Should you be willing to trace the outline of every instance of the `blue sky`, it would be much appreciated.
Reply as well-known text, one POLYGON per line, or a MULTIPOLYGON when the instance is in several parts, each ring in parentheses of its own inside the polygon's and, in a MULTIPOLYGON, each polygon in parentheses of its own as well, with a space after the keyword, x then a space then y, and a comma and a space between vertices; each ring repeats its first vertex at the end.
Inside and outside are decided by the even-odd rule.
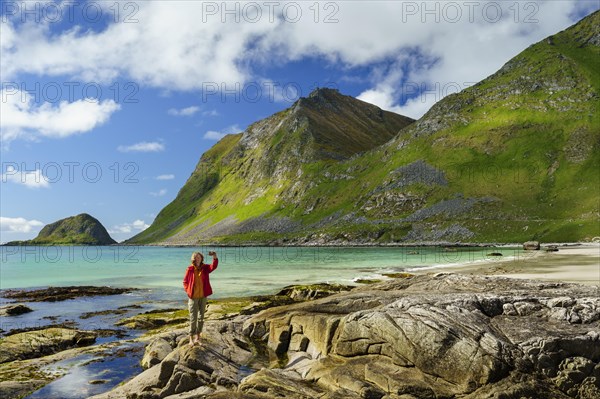
POLYGON ((43 225, 84 211, 99 219, 118 242, 132 236, 150 224, 158 212, 175 197, 203 153, 224 134, 243 131, 248 125, 285 108, 316 87, 333 87, 384 108, 418 119, 437 101, 490 75, 527 46, 565 28, 598 8, 598 1, 553 1, 531 2, 415 2, 399 1, 271 2, 212 2, 190 1, 84 1, 78 2, 2 1, 0 32, 0 79, 2 83, 0 118, 1 194, 0 198, 1 242, 35 237, 43 225))

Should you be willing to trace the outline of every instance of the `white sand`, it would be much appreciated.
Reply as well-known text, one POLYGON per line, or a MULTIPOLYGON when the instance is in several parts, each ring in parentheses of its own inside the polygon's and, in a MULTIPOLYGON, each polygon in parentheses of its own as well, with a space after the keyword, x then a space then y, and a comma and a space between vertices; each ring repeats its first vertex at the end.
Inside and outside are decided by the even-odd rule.
MULTIPOLYGON (((497 275, 505 277, 580 283, 583 284, 600 286, 600 243, 575 245, 571 244, 558 244, 559 252, 531 251, 527 251, 522 258, 516 260, 513 256, 493 260, 454 266, 444 267, 442 271, 471 274, 497 275)), ((430 270, 420 272, 425 273, 436 272, 436 269, 430 270)), ((413 273, 420 273, 418 270, 413 273)))

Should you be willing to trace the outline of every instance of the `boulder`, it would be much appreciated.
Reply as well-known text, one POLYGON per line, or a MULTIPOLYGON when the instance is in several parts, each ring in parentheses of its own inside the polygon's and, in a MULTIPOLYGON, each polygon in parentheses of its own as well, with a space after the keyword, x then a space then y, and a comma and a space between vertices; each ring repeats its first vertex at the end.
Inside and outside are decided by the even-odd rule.
POLYGON ((10 304, 8 305, 0 306, 0 316, 12 316, 19 315, 33 311, 32 309, 25 305, 21 304, 10 304))
POLYGON ((144 355, 141 362, 141 366, 145 369, 147 369, 161 362, 173 349, 169 343, 164 338, 158 338, 153 341, 146 347, 144 355))
POLYGON ((526 250, 539 250, 540 248, 540 243, 537 241, 528 241, 523 244, 523 249, 526 250))

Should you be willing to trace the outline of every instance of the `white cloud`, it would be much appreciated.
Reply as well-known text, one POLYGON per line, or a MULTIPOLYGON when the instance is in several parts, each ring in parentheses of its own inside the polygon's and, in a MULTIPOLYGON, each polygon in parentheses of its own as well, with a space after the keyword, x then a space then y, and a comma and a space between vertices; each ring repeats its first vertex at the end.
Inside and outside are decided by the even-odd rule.
POLYGON ((29 93, 17 90, 4 90, 0 91, 1 100, 0 105, 0 135, 5 145, 14 140, 20 138, 32 140, 36 140, 42 137, 55 138, 62 138, 81 133, 87 132, 104 123, 109 119, 112 113, 121 108, 112 100, 99 101, 90 99, 80 100, 72 102, 62 101, 56 105, 46 102, 40 105, 35 105, 33 97, 29 93))
POLYGON ((139 232, 149 227, 150 225, 141 220, 138 219, 131 223, 125 223, 118 225, 113 226, 113 228, 108 230, 109 234, 126 234, 134 232, 139 232))
POLYGON ((44 223, 37 220, 28 220, 24 218, 18 217, 20 218, 0 217, 0 231, 10 232, 27 233, 38 230, 39 227, 44 226, 44 223))
POLYGON ((422 116, 438 101, 447 95, 457 92, 471 85, 467 83, 459 85, 448 85, 444 87, 437 85, 430 87, 425 83, 418 84, 414 83, 404 84, 388 82, 378 84, 374 89, 369 89, 360 94, 357 98, 376 105, 383 109, 413 118, 418 119, 422 116), (398 85, 402 86, 399 92, 397 89, 398 85), (403 105, 396 105, 401 101, 403 105))
MULTIPOLYGON (((158 1, 137 3, 136 23, 113 22, 101 31, 75 27, 61 32, 46 24, 20 23, 16 18, 2 22, 2 32, 0 66, 6 80, 22 74, 49 76, 71 76, 106 82, 122 77, 163 90, 202 90, 205 94, 242 85, 251 79, 260 80, 265 77, 255 76, 262 66, 284 66, 289 62, 312 58, 323 60, 352 72, 353 67, 373 69, 377 65, 395 64, 400 58, 410 67, 410 57, 417 51, 436 61, 425 68, 405 68, 402 79, 394 79, 395 67, 378 76, 388 82, 384 87, 374 74, 369 92, 362 94, 388 103, 387 107, 403 106, 399 93, 405 82, 448 84, 479 81, 499 69, 502 64, 532 43, 572 25, 575 16, 598 8, 597 0, 565 0, 561 1, 509 2, 488 1, 474 2, 418 2, 396 1, 342 2, 320 3, 318 17, 312 2, 294 2, 302 9, 301 18, 293 23, 284 19, 282 3, 273 8, 275 18, 271 20, 270 8, 263 3, 261 18, 250 22, 252 15, 243 12, 238 23, 235 16, 223 14, 223 3, 191 2, 174 2, 158 1), (494 20, 497 5, 501 6, 502 19, 494 20), (217 8, 216 14, 207 14, 207 3, 217 8), (172 22, 177 20, 177 29, 172 29, 172 22)), ((412 112, 421 113, 424 105, 413 103, 406 107, 412 112)), ((232 5, 242 7, 242 2, 232 5)))
MULTIPOLYGON (((50 23, 19 23, 19 18, 2 22, 2 46, 3 56, 0 61, 4 80, 24 73, 55 76, 75 76, 88 81, 110 82, 121 76, 146 85, 171 90, 201 89, 205 82, 241 82, 248 78, 243 66, 237 64, 239 56, 244 53, 253 37, 266 33, 273 27, 268 21, 237 25, 231 30, 233 24, 220 22, 222 18, 215 16, 202 23, 203 2, 177 2, 176 7, 172 2, 159 1, 136 3, 136 10, 121 11, 122 17, 135 11, 136 24, 122 21, 112 22, 102 31, 76 27, 58 33, 50 23), (177 21, 177 29, 172 29, 173 21, 177 21)), ((105 8, 107 15, 113 15, 114 10, 105 8)))
POLYGON ((218 111, 213 109, 214 110, 210 110, 204 111, 202 112, 202 116, 207 116, 214 117, 219 116, 219 115, 218 111))
POLYGON ((4 183, 9 182, 26 186, 27 188, 31 188, 35 189, 40 188, 49 188, 49 179, 45 176, 43 174, 42 170, 36 169, 31 171, 23 170, 18 170, 13 167, 9 165, 6 169, 6 172, 1 175, 1 182, 4 183))
POLYGON ((168 114, 174 116, 191 116, 195 114, 200 111, 200 107, 196 106, 191 106, 186 108, 178 109, 172 108, 168 110, 168 114))
MULTIPOLYGON (((415 118, 421 117, 435 103, 448 95, 470 86, 497 71, 506 62, 530 45, 569 26, 574 22, 571 18, 572 13, 583 5, 574 1, 516 3, 515 9, 513 4, 489 1, 476 4, 473 22, 465 12, 457 24, 444 23, 443 12, 441 24, 421 24, 430 28, 428 33, 414 25, 406 34, 413 35, 413 39, 408 39, 409 48, 399 53, 391 64, 391 69, 380 75, 372 73, 371 80, 374 87, 360 94, 361 99, 371 102, 385 109, 415 118), (489 17, 485 15, 483 10, 487 9, 490 15, 494 15, 494 10, 498 4, 502 5, 502 19, 492 23, 489 17), (406 94, 415 92, 417 87, 421 87, 422 93, 413 98, 407 98, 406 94), (399 77, 398 67, 407 73, 399 77), (516 8, 519 9, 519 16, 515 16, 516 8), (430 39, 426 38, 423 34, 430 34, 430 39), (406 59, 407 54, 413 59, 406 59)), ((426 5, 431 8, 435 4, 444 8, 442 1, 426 5)), ((418 13, 409 20, 423 17, 422 13, 418 13)), ((453 4, 467 4, 458 2, 453 4)))
POLYGON ((159 180, 173 180, 175 177, 175 175, 171 174, 161 174, 163 175, 159 175, 154 179, 159 180))
POLYGON ((140 219, 136 220, 132 223, 133 228, 137 230, 143 230, 149 227, 148 223, 147 225, 143 220, 138 220, 140 219))
POLYGON ((161 189, 157 192, 150 192, 150 195, 157 197, 161 197, 165 195, 166 195, 167 191, 166 189, 161 189))
POLYGON ((229 134, 235 134, 239 133, 243 130, 241 129, 240 129, 239 125, 235 124, 223 129, 220 131, 208 131, 204 134, 203 138, 209 140, 215 140, 217 141, 221 139, 225 136, 229 134))
POLYGON ((203 138, 209 140, 213 140, 217 141, 221 139, 225 136, 226 136, 226 133, 222 133, 217 131, 208 131, 204 134, 203 138))
POLYGON ((116 148, 120 152, 159 152, 164 151, 165 147, 163 143, 159 142, 141 142, 130 145, 126 146, 127 145, 121 145, 116 148))

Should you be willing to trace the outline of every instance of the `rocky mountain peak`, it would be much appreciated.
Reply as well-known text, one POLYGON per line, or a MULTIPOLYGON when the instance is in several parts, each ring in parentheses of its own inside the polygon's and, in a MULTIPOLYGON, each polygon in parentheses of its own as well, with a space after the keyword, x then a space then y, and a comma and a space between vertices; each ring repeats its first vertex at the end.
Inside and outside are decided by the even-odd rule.
POLYGON ((326 103, 330 103, 334 104, 342 98, 346 96, 340 93, 338 89, 326 88, 317 88, 311 92, 306 99, 311 101, 313 103, 319 103, 323 104, 326 103))
MULTIPOLYGON (((305 110, 314 110, 323 111, 327 109, 334 111, 340 107, 344 101, 344 97, 349 97, 340 93, 337 89, 323 88, 316 88, 306 97, 302 97, 296 101, 291 110, 295 113, 305 110)), ((356 100, 353 97, 352 100, 356 100)))
POLYGON ((312 91, 308 96, 308 98, 324 98, 327 96, 341 96, 341 94, 338 89, 322 87, 318 87, 312 91))

